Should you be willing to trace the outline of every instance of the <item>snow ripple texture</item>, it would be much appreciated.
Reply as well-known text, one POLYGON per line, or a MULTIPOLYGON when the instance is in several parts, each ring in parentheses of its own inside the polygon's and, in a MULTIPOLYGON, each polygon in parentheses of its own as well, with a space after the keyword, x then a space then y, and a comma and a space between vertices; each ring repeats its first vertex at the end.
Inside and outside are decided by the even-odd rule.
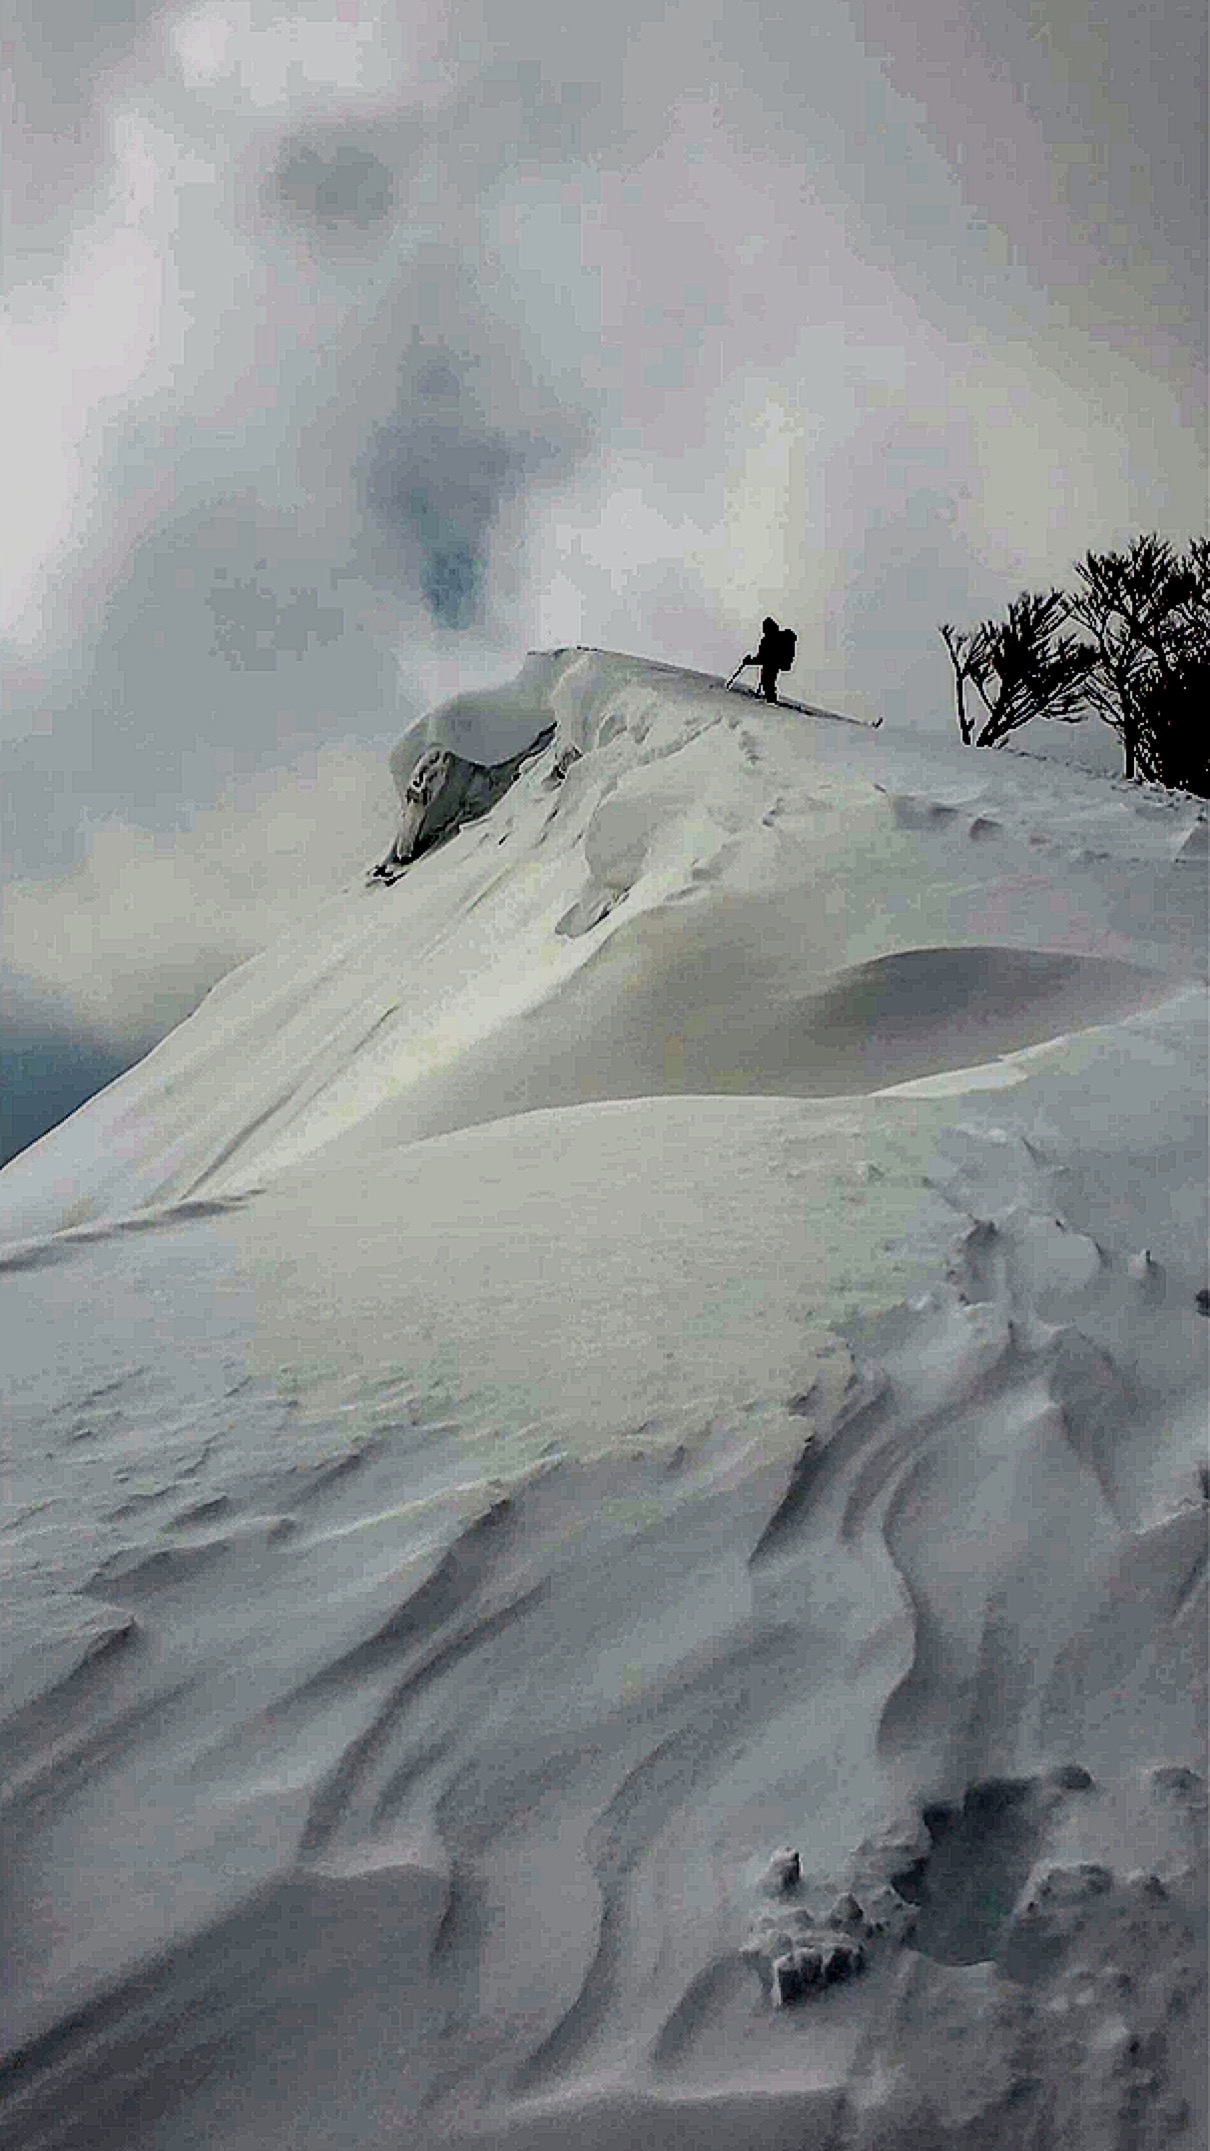
POLYGON ((530 665, 525 693, 578 751, 553 789, 540 759, 486 818, 420 859, 391 891, 354 889, 222 985, 147 1061, 0 1175, 8 1446, 0 1843, 8 1955, 0 2021, 0 2131, 15 2151, 329 2151, 329 2147, 739 2146, 741 2151, 1139 2151, 1205 2141, 1206 1784, 1205 851, 1201 807, 1073 771, 746 705, 693 675, 581 651, 530 665))

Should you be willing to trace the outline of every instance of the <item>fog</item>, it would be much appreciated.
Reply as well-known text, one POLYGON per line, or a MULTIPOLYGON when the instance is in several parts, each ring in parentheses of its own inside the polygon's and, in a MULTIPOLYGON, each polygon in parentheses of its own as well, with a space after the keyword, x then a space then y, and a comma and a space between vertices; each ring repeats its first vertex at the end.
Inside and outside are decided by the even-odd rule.
POLYGON ((383 750, 429 702, 512 672, 526 647, 584 642, 730 672, 770 610, 798 628, 800 692, 899 725, 948 726, 951 688, 937 623, 971 621, 1145 527, 1183 540, 1205 520, 1205 18, 1184 0, 1154 17, 977 4, 899 17, 887 2, 789 16, 767 3, 567 12, 542 3, 406 8, 349 0, 278 10, 243 0, 92 16, 74 5, 17 0, 2 415, 7 464, 0 572, 4 653, 4 973, 27 991, 50 986, 131 1050, 293 906, 348 871, 345 807, 315 794, 316 754, 383 750), (246 893, 269 859, 266 902, 246 893), (203 819, 224 800, 223 839, 203 819))

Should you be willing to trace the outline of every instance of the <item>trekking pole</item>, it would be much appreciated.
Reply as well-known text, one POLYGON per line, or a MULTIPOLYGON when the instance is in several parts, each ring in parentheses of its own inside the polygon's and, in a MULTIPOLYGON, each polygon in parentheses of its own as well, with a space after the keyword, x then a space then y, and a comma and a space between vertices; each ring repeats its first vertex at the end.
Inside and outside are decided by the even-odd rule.
POLYGON ((739 675, 753 660, 745 658, 737 668, 735 672, 725 684, 728 689, 733 686, 739 675))

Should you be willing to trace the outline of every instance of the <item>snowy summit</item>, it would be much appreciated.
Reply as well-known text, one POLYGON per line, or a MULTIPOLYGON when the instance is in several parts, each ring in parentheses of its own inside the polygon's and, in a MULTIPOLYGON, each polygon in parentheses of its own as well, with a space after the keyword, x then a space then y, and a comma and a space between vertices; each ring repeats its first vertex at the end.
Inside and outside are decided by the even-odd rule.
MULTIPOLYGON (((0 1173, 8 1469, 2 1687, 7 1967, 0 2007, 0 2132, 11 2151, 683 2151, 1081 2151, 1205 2143, 1207 819, 1204 803, 1043 760, 766 705, 698 674, 583 649, 532 657, 513 686, 448 704, 400 744, 399 812, 422 753, 460 811, 426 830, 421 797, 393 881, 359 879, 226 979, 140 1064, 0 1173)), ((365 868, 382 858, 397 809, 385 771, 381 822, 366 828, 365 868)))

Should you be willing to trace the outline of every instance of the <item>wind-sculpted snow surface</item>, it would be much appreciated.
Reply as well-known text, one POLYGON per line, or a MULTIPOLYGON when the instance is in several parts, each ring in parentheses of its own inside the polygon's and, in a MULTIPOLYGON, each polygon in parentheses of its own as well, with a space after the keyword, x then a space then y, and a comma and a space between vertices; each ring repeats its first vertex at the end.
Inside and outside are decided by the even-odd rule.
POLYGON ((1201 806, 1055 766, 892 738, 731 699, 695 676, 579 651, 530 665, 556 738, 482 821, 421 856, 392 890, 351 889, 222 986, 147 1061, 0 1175, 8 1446, 0 1817, 7 1967, 0 2013, 0 2136, 17 2151, 469 2151, 729 2147, 744 2151, 1139 2151, 1205 2143, 1206 1132, 1205 847, 1201 806))

